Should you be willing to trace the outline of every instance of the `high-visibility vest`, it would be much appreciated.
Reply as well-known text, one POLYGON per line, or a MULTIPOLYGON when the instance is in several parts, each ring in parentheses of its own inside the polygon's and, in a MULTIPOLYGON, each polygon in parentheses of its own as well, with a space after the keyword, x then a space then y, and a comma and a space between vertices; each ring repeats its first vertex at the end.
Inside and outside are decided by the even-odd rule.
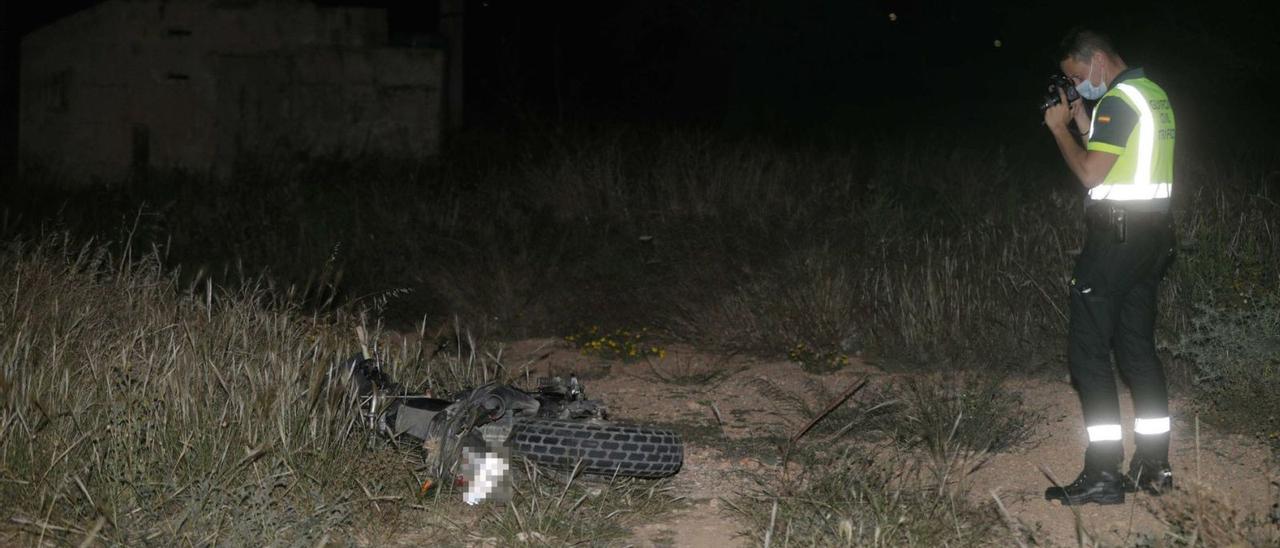
MULTIPOLYGON (((1093 200, 1145 201, 1169 198, 1172 194, 1175 127, 1174 115, 1165 92, 1144 75, 1122 81, 1109 90, 1099 102, 1110 100, 1122 100, 1138 114, 1138 119, 1123 148, 1107 143, 1090 141, 1087 146, 1088 150, 1098 150, 1119 155, 1118 159, 1101 183, 1089 190, 1089 197, 1093 200)), ((1096 123, 1099 109, 1095 108, 1090 127, 1091 136, 1096 123)))

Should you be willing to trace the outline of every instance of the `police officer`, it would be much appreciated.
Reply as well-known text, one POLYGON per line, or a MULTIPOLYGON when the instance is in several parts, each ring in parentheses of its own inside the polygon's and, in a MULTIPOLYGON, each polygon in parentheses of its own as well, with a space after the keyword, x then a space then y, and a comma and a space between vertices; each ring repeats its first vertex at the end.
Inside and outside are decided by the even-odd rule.
POLYGON ((1173 180, 1174 118, 1166 93, 1137 67, 1129 67, 1103 35, 1086 29, 1074 29, 1063 40, 1059 56, 1062 73, 1071 78, 1084 100, 1097 101, 1090 118, 1081 99, 1069 105, 1063 93, 1059 104, 1046 110, 1044 118, 1068 167, 1087 190, 1086 207, 1087 240, 1070 280, 1070 309, 1068 359, 1072 381, 1080 397, 1088 438, 1084 468, 1072 484, 1048 488, 1045 497, 1069 505, 1123 503, 1126 493, 1140 489, 1157 494, 1172 487, 1173 481, 1168 459, 1170 422, 1166 379, 1153 342, 1158 286, 1173 255, 1174 237, 1169 206, 1173 180), (1136 451, 1127 474, 1121 474, 1123 429, 1111 354, 1134 397, 1136 451), (1083 146, 1067 128, 1073 121, 1085 142, 1083 146))

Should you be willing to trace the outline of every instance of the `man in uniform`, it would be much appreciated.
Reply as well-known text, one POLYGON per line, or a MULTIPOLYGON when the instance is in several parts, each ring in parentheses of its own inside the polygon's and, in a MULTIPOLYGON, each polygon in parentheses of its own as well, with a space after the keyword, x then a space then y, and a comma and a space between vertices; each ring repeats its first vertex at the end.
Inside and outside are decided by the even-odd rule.
POLYGON ((1068 361, 1071 377, 1081 401, 1088 438, 1084 469, 1072 484, 1048 488, 1045 497, 1069 505, 1090 503, 1117 504, 1124 502, 1125 493, 1139 489, 1156 494, 1173 486, 1168 458, 1170 422, 1165 374, 1154 345, 1158 285, 1173 255, 1174 237, 1169 205, 1173 182, 1174 118, 1166 93, 1146 76, 1141 68, 1127 66, 1106 37, 1089 30, 1075 29, 1064 38, 1059 57, 1061 71, 1074 82, 1082 98, 1097 102, 1090 118, 1081 99, 1070 105, 1060 90, 1060 103, 1046 110, 1043 117, 1068 167, 1089 193, 1086 201, 1087 241, 1071 276, 1068 361), (1133 393, 1136 450, 1127 475, 1119 471, 1124 459, 1120 408, 1111 360, 1113 351, 1119 371, 1133 393), (1073 121, 1085 142, 1083 147, 1067 127, 1073 121))

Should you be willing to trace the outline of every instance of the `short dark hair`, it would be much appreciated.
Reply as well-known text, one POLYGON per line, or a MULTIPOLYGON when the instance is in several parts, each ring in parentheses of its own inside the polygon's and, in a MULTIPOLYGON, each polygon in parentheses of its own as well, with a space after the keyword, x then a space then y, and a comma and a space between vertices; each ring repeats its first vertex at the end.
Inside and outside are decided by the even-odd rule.
POLYGON ((1095 52, 1100 51, 1112 56, 1117 55, 1110 39, 1106 36, 1098 32, 1082 27, 1075 27, 1068 32, 1060 43, 1058 59, 1062 60, 1071 57, 1078 61, 1084 61, 1091 57, 1095 52))

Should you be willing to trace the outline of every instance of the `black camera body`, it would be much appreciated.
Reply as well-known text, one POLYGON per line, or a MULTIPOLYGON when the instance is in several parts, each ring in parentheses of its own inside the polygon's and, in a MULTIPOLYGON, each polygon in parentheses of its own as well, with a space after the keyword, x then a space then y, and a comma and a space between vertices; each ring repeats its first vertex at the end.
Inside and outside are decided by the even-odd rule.
POLYGON ((1075 86, 1070 79, 1063 75, 1059 74, 1054 74, 1049 77, 1049 81, 1046 93, 1043 98, 1040 110, 1042 113, 1051 107, 1061 103, 1060 90, 1064 93, 1069 104, 1081 98, 1075 86))

